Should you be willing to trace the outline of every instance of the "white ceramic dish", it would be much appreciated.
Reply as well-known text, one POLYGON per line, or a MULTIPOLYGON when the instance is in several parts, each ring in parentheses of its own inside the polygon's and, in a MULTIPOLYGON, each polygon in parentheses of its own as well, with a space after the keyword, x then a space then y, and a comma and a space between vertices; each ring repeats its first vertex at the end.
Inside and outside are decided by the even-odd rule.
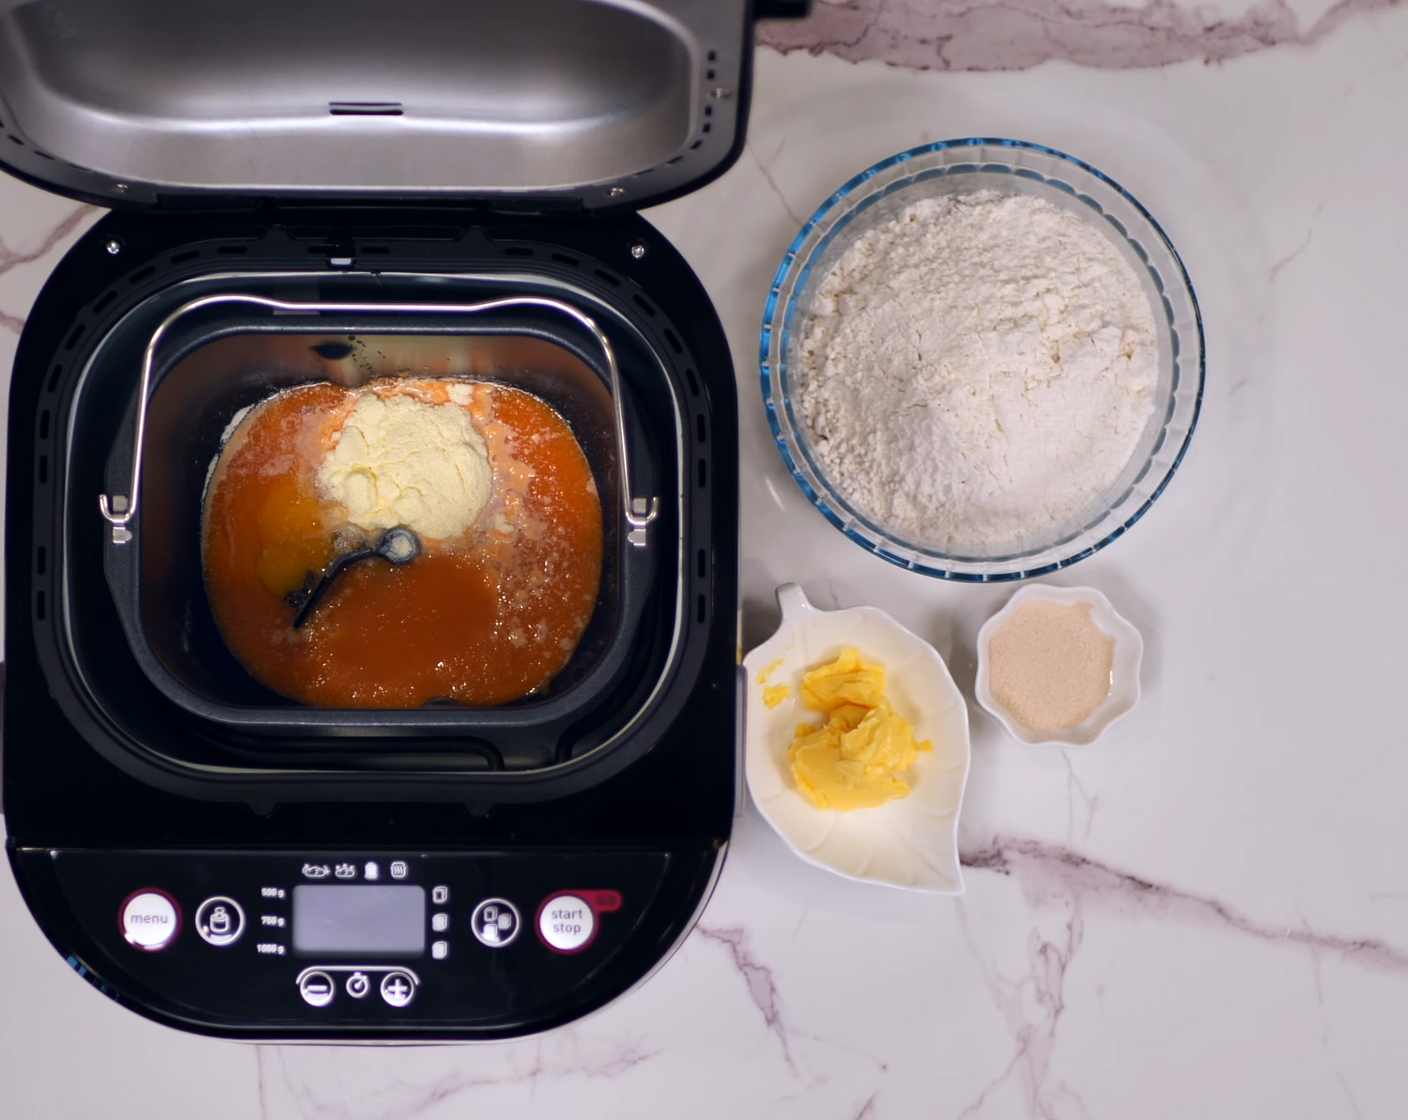
POLYGON ((851 879, 936 894, 958 895, 964 892, 957 847, 957 826, 971 757, 966 703, 936 650, 882 611, 869 606, 824 612, 811 605, 798 585, 788 583, 776 591, 783 618, 777 632, 743 659, 747 678, 745 767, 749 791, 763 816, 801 859, 851 879), (817 809, 796 786, 787 754, 797 724, 818 718, 801 705, 798 694, 803 673, 835 657, 848 644, 886 669, 886 691, 898 712, 913 722, 916 738, 932 740, 935 750, 921 755, 909 772, 911 795, 877 808, 850 812, 817 809), (770 710, 763 700, 765 687, 788 685, 789 697, 770 710))
POLYGON ((1092 744, 1112 725, 1131 710, 1140 698, 1140 670, 1143 648, 1142 637, 1134 626, 1117 613, 1107 598, 1097 590, 1088 587, 1062 588, 1043 585, 1028 585, 1017 592, 1002 609, 990 618, 980 630, 977 641, 978 659, 975 694, 980 705, 1000 722, 1012 737, 1027 745, 1049 744, 1083 746, 1092 744), (1088 718, 1069 730, 1057 733, 1032 731, 1019 724, 993 697, 990 686, 989 642, 994 632, 1005 623, 1022 604, 1033 600, 1046 601, 1067 605, 1090 604, 1091 619, 1101 631, 1115 640, 1110 697, 1088 718))

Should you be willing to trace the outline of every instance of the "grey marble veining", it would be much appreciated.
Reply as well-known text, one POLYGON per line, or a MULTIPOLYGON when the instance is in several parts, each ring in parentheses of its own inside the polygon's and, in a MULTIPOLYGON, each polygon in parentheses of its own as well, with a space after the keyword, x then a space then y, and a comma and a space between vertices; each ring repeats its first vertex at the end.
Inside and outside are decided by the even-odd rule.
MULTIPOLYGON (((75 204, 56 224, 35 226, 27 223, 24 228, 16 228, 10 236, 23 235, 22 247, 13 247, 5 238, 5 230, 0 226, 0 278, 23 266, 51 260, 56 252, 84 223, 86 219, 97 214, 97 208, 75 204)), ((0 329, 18 334, 24 323, 24 316, 13 312, 0 305, 0 329)))
POLYGON ((876 60, 908 68, 962 71, 1021 70, 1053 59, 1102 68, 1150 67, 1188 61, 1220 62, 1274 46, 1312 46, 1349 19, 1390 6, 1395 0, 1342 0, 1308 23, 1285 0, 1262 0, 1240 11, 1226 13, 1214 6, 1192 5, 1172 0, 1121 3, 1097 0, 816 0, 812 16, 799 22, 773 21, 760 24, 759 42, 779 50, 829 53, 851 61, 876 60))

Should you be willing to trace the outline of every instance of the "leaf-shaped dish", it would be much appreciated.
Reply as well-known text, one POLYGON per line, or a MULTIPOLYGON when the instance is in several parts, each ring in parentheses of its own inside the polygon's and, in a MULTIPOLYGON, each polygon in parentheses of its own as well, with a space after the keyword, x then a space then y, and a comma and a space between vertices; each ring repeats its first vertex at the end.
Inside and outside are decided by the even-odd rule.
POLYGON ((776 591, 783 618, 777 632, 743 659, 747 677, 745 769, 750 793, 765 819, 803 860, 848 878, 930 893, 956 895, 964 892, 957 849, 957 825, 970 764, 970 742, 966 704, 937 651, 884 612, 871 606, 824 612, 811 605, 798 585, 788 583, 776 591), (906 776, 913 790, 909 796, 874 809, 847 812, 817 809, 795 784, 787 754, 797 724, 819 718, 800 704, 799 687, 803 673, 834 657, 848 644, 886 669, 886 691, 897 711, 912 722, 917 739, 933 741, 933 753, 922 753, 906 776), (789 695, 772 709, 765 704, 764 690, 781 685, 789 686, 789 695))

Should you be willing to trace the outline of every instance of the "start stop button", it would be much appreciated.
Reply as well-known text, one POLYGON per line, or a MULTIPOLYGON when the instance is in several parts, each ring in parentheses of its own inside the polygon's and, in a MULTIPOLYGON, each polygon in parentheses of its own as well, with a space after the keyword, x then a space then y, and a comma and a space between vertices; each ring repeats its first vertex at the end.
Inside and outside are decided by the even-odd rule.
POLYGON ((130 895, 119 909, 119 924, 128 943, 142 950, 154 952, 166 948, 179 934, 181 922, 179 907, 170 895, 156 888, 147 888, 130 895))
POLYGON ((592 890, 588 891, 563 891, 550 896, 540 906, 537 918, 539 936, 548 947, 560 953, 574 953, 585 949, 596 937, 600 914, 621 909, 621 894, 612 890, 592 890))

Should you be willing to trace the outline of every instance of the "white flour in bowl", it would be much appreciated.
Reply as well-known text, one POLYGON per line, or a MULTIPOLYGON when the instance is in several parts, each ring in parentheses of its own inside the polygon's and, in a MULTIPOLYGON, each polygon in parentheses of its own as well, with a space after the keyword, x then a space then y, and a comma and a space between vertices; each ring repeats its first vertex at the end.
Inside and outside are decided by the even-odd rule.
POLYGON ((858 508, 901 537, 947 549, 987 549, 1030 540, 1078 513, 1110 486, 1128 463, 1152 413, 1159 366, 1158 338, 1150 302, 1133 269, 1094 222, 1032 195, 981 192, 918 200, 850 245, 819 284, 792 365, 801 411, 820 465, 831 483, 858 508))

